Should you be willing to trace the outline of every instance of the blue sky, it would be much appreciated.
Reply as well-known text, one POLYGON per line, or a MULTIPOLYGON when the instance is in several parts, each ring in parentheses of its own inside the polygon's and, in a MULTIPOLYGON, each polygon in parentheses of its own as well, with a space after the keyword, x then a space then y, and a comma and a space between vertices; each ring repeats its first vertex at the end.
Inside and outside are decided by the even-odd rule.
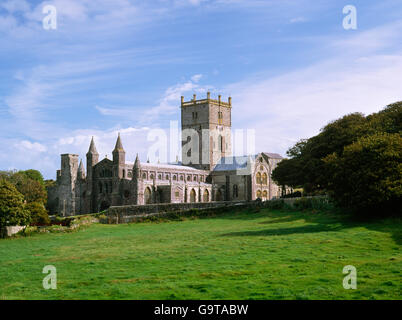
POLYGON ((133 161, 137 152, 144 161, 151 143, 146 139, 151 128, 168 128, 170 121, 180 119, 180 95, 190 100, 193 93, 203 97, 209 89, 213 96, 233 97, 233 129, 255 129, 257 151, 277 152, 283 155, 290 146, 300 139, 317 134, 326 123, 347 113, 359 111, 367 114, 378 111, 388 104, 402 99, 402 4, 401 0, 365 1, 301 0, 264 1, 250 0, 60 0, 48 1, 0 0, 0 169, 23 169, 34 168, 42 171, 46 178, 54 178, 56 169, 60 166, 60 153, 78 153, 84 160, 91 136, 95 136, 97 147, 102 157, 111 154, 118 132, 121 133, 128 160, 133 161), (57 7, 58 19, 57 30, 45 30, 42 26, 42 9, 47 3, 57 7), (343 30, 343 7, 350 4, 357 8, 357 30, 343 30))

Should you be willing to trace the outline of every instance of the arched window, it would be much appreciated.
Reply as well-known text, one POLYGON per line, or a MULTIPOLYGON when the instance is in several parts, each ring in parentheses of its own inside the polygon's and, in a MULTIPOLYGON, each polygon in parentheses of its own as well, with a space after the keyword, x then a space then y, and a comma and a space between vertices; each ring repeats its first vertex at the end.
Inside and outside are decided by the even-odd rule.
POLYGON ((154 180, 154 175, 152 173, 150 176, 151 181, 153 178, 154 180))
POLYGON ((152 202, 152 198, 151 194, 152 196, 151 189, 148 187, 147 187, 144 192, 144 196, 145 204, 151 204, 152 202))
POLYGON ((167 175, 165 176, 166 180, 169 180, 169 175, 167 175))
POLYGON ((190 196, 190 202, 192 203, 196 202, 196 193, 194 189, 191 189, 190 196))
POLYGON ((181 174, 180 179, 181 182, 182 180, 183 182, 184 178, 181 174))
POLYGON ((158 176, 159 181, 160 180, 162 180, 162 175, 160 173, 158 176))
POLYGON ((267 174, 265 173, 263 173, 262 178, 262 183, 265 185, 267 185, 267 174))
POLYGON ((221 152, 224 152, 224 137, 221 135, 219 135, 218 142, 218 147, 221 152))
POLYGON ((196 183, 197 179, 197 176, 194 176, 193 178, 193 182, 194 180, 196 183))
POLYGON ((238 196, 238 185, 236 184, 234 185, 233 186, 233 198, 237 198, 238 196))
POLYGON ((187 181, 191 181, 191 176, 188 176, 187 179, 187 181))
POLYGON ((267 194, 267 190, 264 190, 262 196, 265 200, 266 199, 268 195, 267 194))
POLYGON ((142 178, 145 179, 146 179, 146 175, 145 171, 142 175, 142 178))
POLYGON ((262 195, 261 190, 257 190, 256 196, 258 197, 256 198, 261 198, 262 195))
POLYGON ((174 182, 175 181, 177 180, 177 176, 175 174, 173 177, 174 182))
POLYGON ((261 174, 259 171, 256 176, 256 182, 257 184, 261 184, 261 174))
POLYGON ((203 202, 209 202, 209 192, 206 188, 203 194, 203 202))

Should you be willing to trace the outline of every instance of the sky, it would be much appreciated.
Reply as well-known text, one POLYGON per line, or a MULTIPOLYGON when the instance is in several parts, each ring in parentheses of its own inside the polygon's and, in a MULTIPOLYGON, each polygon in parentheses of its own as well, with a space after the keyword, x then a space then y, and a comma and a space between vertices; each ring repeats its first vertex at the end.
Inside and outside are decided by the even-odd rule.
MULTIPOLYGON (((117 137, 120 132, 128 163, 134 161, 137 152, 142 162, 147 160, 154 129, 169 130, 172 121, 180 121, 180 95, 189 101, 194 94, 203 99, 209 90, 213 99, 222 94, 223 101, 232 96, 232 129, 255 130, 255 151, 275 152, 285 156, 286 150, 299 140, 316 135, 325 124, 351 112, 374 113, 394 102, 402 100, 402 2, 398 0, 293 0, 56 0, 52 1, 0 0, 0 170, 38 169, 48 179, 54 179, 60 166, 60 154, 77 153, 83 161, 93 135, 101 158, 110 157, 117 137), (48 15, 42 11, 47 4, 57 8, 57 29, 44 29, 42 20, 48 15), (343 9, 347 4, 356 7, 357 29, 345 29, 343 9)), ((175 158, 177 154, 169 154, 169 159, 175 158)))

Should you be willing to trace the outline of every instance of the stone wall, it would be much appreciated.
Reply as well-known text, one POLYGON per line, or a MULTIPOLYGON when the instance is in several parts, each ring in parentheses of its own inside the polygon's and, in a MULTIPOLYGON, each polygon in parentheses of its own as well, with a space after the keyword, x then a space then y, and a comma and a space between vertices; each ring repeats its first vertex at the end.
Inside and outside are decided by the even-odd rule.
POLYGON ((26 228, 26 226, 8 226, 3 229, 0 229, 0 238, 5 237, 10 237, 15 234, 16 234, 22 230, 26 228))
POLYGON ((115 224, 131 222, 139 218, 154 215, 162 215, 166 213, 186 211, 193 209, 206 209, 226 207, 248 206, 251 203, 244 201, 222 201, 220 202, 215 202, 183 203, 173 203, 142 205, 113 206, 108 209, 106 214, 108 223, 115 224))

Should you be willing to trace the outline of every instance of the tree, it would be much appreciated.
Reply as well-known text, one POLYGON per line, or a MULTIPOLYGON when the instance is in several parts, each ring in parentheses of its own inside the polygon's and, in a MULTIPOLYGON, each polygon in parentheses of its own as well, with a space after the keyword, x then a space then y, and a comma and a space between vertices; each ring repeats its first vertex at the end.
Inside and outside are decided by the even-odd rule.
POLYGON ((37 181, 42 185, 44 185, 44 180, 43 176, 38 170, 30 169, 29 170, 21 171, 20 172, 22 173, 28 178, 32 180, 37 181))
POLYGON ((16 185, 17 190, 24 195, 25 200, 29 203, 32 202, 40 202, 44 204, 46 204, 47 200, 47 193, 44 185, 43 185, 38 181, 27 178, 18 182, 16 185))
POLYGON ((303 185, 304 181, 303 177, 303 173, 300 161, 294 159, 285 159, 278 163, 277 167, 275 169, 272 174, 272 179, 279 185, 283 187, 288 186, 293 188, 297 188, 299 186, 303 185))
POLYGON ((44 183, 37 180, 32 179, 27 175, 25 171, 20 171, 15 173, 11 176, 10 180, 15 186, 19 192, 23 194, 25 199, 28 203, 31 202, 41 202, 46 205, 47 199, 47 192, 44 183))
POLYGON ((324 159, 331 176, 331 180, 327 187, 331 195, 340 206, 352 209, 357 213, 361 213, 374 215, 401 214, 400 200, 402 196, 402 136, 398 133, 392 134, 381 132, 360 139, 354 143, 345 147, 341 155, 334 153, 324 159))
POLYGON ((390 133, 402 133, 402 102, 398 102, 388 106, 383 110, 377 113, 372 114, 366 117, 360 113, 353 113, 331 122, 322 128, 319 134, 308 139, 301 140, 288 150, 289 161, 282 161, 273 171, 272 178, 280 185, 286 185, 294 188, 303 187, 305 192, 314 194, 325 192, 332 179, 332 172, 328 169, 328 165, 323 159, 332 154, 342 156, 345 147, 352 144, 361 138, 381 132, 390 133))
POLYGON ((373 134, 377 132, 398 133, 402 133, 402 100, 401 102, 397 102, 389 105, 383 110, 377 113, 367 116, 368 121, 365 128, 367 134, 373 134))
POLYGON ((9 182, 3 179, 4 180, 0 180, 0 229, 4 230, 4 228, 8 226, 19 225, 25 225, 29 224, 30 220, 30 215, 28 211, 24 208, 24 198, 22 194, 9 182))
POLYGON ((47 211, 44 206, 43 203, 39 202, 31 202, 26 205, 26 209, 30 212, 32 221, 30 222, 41 225, 46 225, 50 224, 50 220, 47 211))

